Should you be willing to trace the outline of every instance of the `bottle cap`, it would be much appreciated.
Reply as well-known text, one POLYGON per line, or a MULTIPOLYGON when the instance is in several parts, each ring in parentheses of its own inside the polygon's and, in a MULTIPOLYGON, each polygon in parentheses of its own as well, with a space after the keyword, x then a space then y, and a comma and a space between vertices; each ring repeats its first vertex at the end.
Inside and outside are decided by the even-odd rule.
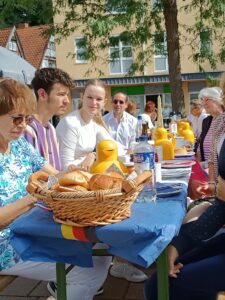
POLYGON ((148 136, 144 135, 141 135, 139 138, 140 141, 147 141, 148 140, 148 136))

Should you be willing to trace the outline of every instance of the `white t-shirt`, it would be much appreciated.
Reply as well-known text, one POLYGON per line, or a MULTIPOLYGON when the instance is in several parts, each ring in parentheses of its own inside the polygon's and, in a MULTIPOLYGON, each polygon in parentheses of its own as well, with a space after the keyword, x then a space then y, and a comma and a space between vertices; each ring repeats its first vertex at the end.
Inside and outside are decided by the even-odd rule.
MULTIPOLYGON (((92 120, 88 123, 85 123, 81 117, 79 111, 73 111, 60 121, 56 129, 56 131, 59 143, 59 153, 63 170, 66 170, 70 164, 79 165, 85 158, 89 153, 93 152, 97 144, 102 140, 113 140, 112 138, 105 128, 98 124, 92 120)), ((118 152, 120 156, 125 154, 121 148, 121 145, 118 145, 118 152)))
POLYGON ((151 129, 154 127, 150 117, 148 114, 144 113, 140 115, 142 116, 142 121, 149 123, 148 124, 148 128, 151 129))
POLYGON ((124 149, 125 150, 126 150, 130 149, 133 142, 135 142, 136 138, 137 120, 135 117, 130 114, 126 112, 123 112, 123 116, 120 121, 119 123, 115 117, 114 118, 113 112, 109 112, 111 113, 106 114, 103 118, 109 129, 109 131, 113 139, 123 145, 124 149))
POLYGON ((202 122, 208 115, 203 108, 202 112, 199 117, 195 116, 194 116, 191 114, 188 115, 187 118, 189 122, 190 122, 193 129, 193 130, 195 137, 199 138, 200 135, 202 131, 202 122))

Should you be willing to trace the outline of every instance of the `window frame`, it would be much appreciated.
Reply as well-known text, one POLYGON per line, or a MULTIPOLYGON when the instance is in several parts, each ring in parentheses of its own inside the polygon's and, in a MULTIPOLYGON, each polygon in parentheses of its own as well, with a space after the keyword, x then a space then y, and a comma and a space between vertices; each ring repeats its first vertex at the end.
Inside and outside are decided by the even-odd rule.
MULTIPOLYGON (((120 10, 122 11, 116 10, 115 6, 111 11, 109 8, 108 2, 111 0, 106 0, 105 2, 106 14, 109 15, 124 14, 126 13, 126 10, 120 10)), ((124 0, 121 0, 122 3, 124 0)))
POLYGON ((75 54, 75 63, 78 64, 87 64, 88 62, 87 58, 86 60, 84 59, 80 60, 82 59, 77 59, 77 51, 80 50, 81 48, 87 49, 83 51, 84 52, 88 51, 86 50, 88 49, 84 47, 82 47, 79 49, 78 49, 77 45, 77 41, 79 40, 83 40, 86 38, 83 36, 79 36, 74 38, 75 54))
MULTIPOLYGON (((163 32, 163 46, 165 53, 166 54, 156 54, 155 51, 156 53, 156 49, 155 38, 154 41, 154 72, 168 72, 168 60, 167 47, 166 38, 166 34, 167 33, 163 32), (165 59, 165 63, 166 67, 165 69, 156 69, 156 59, 165 59)), ((155 36, 161 34, 159 33, 155 33, 155 36)))
POLYGON ((207 54, 211 54, 212 52, 212 33, 210 29, 204 29, 200 32, 199 37, 199 50, 200 54, 204 54, 203 53, 207 54), (205 41, 201 36, 201 34, 205 34, 203 33, 207 33, 209 34, 208 39, 209 40, 205 39, 205 41), (203 48, 203 46, 206 50, 205 52, 203 48))
POLYGON ((109 71, 110 75, 123 74, 127 74, 128 72, 124 70, 123 63, 123 61, 127 61, 131 60, 132 61, 131 66, 133 63, 133 51, 132 46, 131 44, 125 45, 123 45, 124 41, 120 39, 119 40, 118 46, 110 46, 110 40, 109 43, 109 71), (111 60, 111 49, 113 49, 114 48, 118 48, 119 57, 120 58, 111 60), (120 72, 112 72, 111 69, 111 64, 116 63, 114 62, 119 62, 120 68, 120 72), (129 57, 124 57, 122 56, 123 52, 123 48, 124 50, 126 48, 130 48, 131 52, 131 56, 129 57))
POLYGON ((18 47, 17 44, 16 40, 10 40, 9 43, 9 50, 13 52, 17 52, 18 47))

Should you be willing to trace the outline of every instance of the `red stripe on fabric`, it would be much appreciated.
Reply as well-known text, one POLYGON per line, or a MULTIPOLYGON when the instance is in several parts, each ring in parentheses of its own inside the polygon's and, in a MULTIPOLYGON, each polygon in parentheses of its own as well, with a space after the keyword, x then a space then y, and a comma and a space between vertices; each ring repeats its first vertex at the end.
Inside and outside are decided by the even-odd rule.
POLYGON ((86 237, 85 233, 85 229, 81 227, 72 227, 74 236, 75 236, 75 238, 81 241, 84 241, 89 242, 89 241, 86 237))

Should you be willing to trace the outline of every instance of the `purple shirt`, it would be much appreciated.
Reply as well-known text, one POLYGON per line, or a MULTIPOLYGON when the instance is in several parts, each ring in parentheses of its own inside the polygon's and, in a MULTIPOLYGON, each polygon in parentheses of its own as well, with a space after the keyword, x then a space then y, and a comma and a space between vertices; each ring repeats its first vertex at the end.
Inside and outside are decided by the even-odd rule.
POLYGON ((36 119, 34 119, 34 120, 31 124, 27 125, 26 129, 24 131, 24 136, 29 143, 36 149, 37 149, 40 154, 54 167, 58 170, 61 170, 61 166, 59 156, 58 141, 56 135, 55 129, 49 121, 46 126, 44 126, 36 119))

